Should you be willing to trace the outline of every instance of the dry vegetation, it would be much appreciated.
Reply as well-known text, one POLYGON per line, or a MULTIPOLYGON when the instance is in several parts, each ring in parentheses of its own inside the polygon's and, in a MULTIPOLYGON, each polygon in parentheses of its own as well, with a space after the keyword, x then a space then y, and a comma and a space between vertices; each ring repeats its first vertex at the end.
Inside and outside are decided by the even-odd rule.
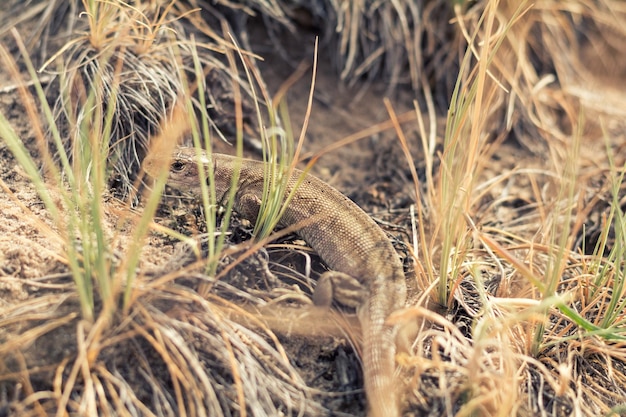
POLYGON ((95 415, 111 416, 328 415, 365 415, 358 360, 358 326, 349 312, 312 312, 310 294, 323 264, 304 245, 283 233, 266 240, 251 239, 252 227, 234 214, 223 235, 215 230, 216 207, 173 197, 160 202, 165 177, 147 187, 139 167, 156 138, 178 138, 181 124, 193 126, 185 142, 260 158, 260 152, 281 152, 288 164, 305 118, 309 121, 300 159, 315 162, 314 172, 344 191, 381 222, 405 260, 410 297, 407 307, 390 318, 399 325, 398 384, 407 416, 603 416, 626 414, 626 187, 623 181, 626 164, 626 5, 620 1, 453 2, 440 0, 352 1, 319 0, 175 1, 31 1, 12 0, 0 17, 0 336, 0 416, 95 415), (321 40, 317 72, 312 76, 314 34, 321 40), (308 97, 312 77, 316 78, 313 106, 308 97))

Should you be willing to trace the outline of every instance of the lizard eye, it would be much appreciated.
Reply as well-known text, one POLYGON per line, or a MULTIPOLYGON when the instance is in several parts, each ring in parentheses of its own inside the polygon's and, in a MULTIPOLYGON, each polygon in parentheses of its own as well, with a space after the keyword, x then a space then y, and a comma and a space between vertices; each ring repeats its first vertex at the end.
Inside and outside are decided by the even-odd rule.
POLYGON ((171 163, 171 170, 175 172, 180 172, 184 170, 185 166, 186 165, 182 162, 178 161, 171 163))

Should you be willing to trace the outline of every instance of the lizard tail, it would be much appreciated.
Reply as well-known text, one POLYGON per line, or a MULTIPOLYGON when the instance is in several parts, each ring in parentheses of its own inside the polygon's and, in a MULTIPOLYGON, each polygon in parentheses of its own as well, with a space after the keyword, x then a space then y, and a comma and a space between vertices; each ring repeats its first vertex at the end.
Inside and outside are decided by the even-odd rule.
POLYGON ((385 325, 385 315, 371 303, 362 306, 370 311, 363 311, 361 323, 363 327, 363 347, 362 354, 365 391, 369 408, 368 417, 400 417, 398 391, 394 377, 395 369, 395 330, 393 326, 385 325))

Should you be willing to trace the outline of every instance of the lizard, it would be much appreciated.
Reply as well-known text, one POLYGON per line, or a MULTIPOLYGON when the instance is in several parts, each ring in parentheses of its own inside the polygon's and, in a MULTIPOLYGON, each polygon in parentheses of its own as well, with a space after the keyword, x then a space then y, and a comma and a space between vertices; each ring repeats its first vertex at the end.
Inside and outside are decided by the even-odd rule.
MULTIPOLYGON (((306 174, 298 185, 302 171, 294 169, 289 179, 285 195, 296 189, 277 226, 284 227, 301 224, 296 233, 314 249, 330 269, 320 276, 312 298, 315 305, 329 306, 334 301, 342 305, 355 308, 362 330, 362 357, 365 393, 370 417, 391 417, 400 415, 400 407, 394 379, 395 367, 395 327, 385 323, 389 315, 406 304, 406 282, 401 261, 384 231, 354 202, 331 186, 314 176, 306 174)), ((242 158, 236 166, 236 156, 214 153, 209 156, 202 153, 200 163, 207 169, 213 169, 214 186, 218 203, 224 203, 232 186, 232 179, 235 167, 239 166, 239 178, 234 200, 234 210, 254 223, 259 212, 263 189, 264 162, 242 158)), ((180 147, 172 156, 166 184, 174 189, 200 197, 201 190, 197 149, 180 147)), ((158 157, 144 158, 144 171, 155 179, 164 165, 158 157)))

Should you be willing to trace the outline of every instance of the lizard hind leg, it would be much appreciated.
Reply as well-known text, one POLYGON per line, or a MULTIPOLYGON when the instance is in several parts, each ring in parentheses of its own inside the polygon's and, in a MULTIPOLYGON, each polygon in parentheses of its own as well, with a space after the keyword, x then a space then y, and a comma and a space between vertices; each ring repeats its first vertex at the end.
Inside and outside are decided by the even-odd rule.
POLYGON ((352 276, 343 272, 335 271, 327 271, 320 276, 312 298, 315 305, 320 306, 326 306, 330 307, 334 300, 345 307, 356 308, 362 305, 368 296, 365 286, 352 276))

